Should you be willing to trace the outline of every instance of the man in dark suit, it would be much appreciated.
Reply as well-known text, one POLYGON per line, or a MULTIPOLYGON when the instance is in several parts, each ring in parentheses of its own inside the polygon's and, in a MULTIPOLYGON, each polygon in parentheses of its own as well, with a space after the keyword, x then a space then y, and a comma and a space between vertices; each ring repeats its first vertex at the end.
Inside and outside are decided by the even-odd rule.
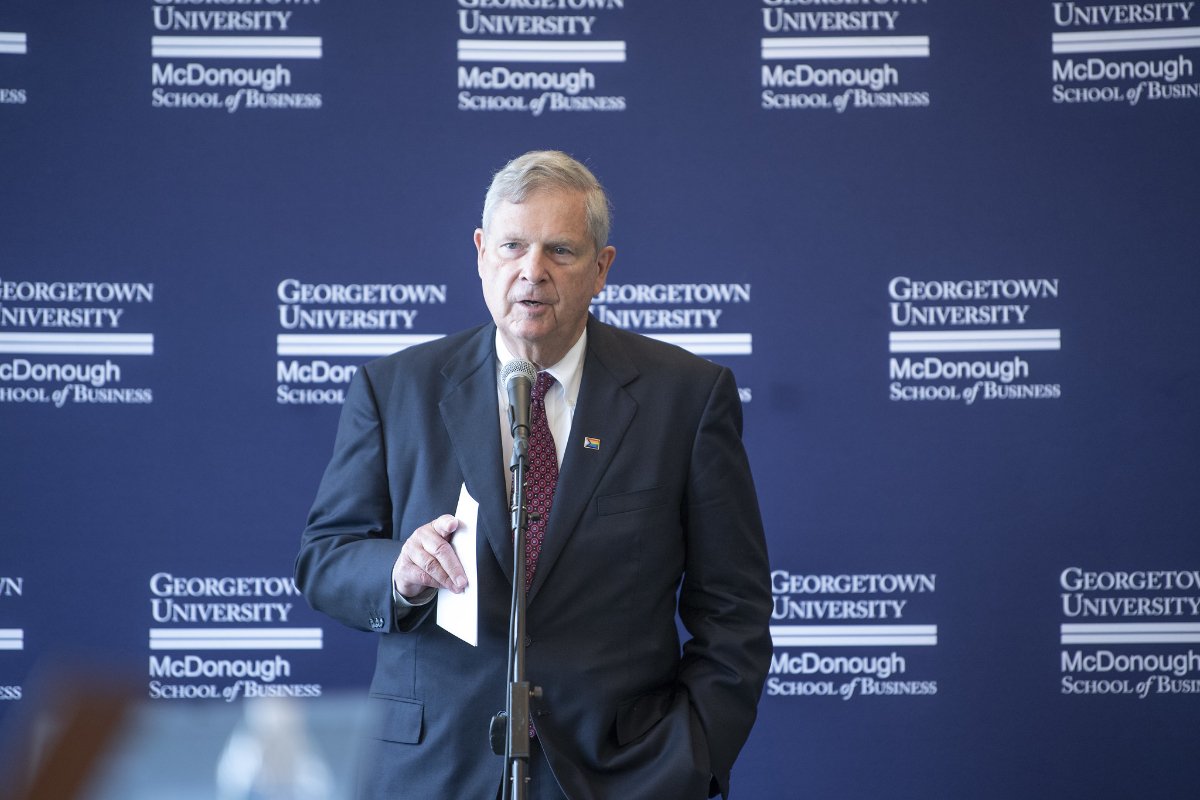
POLYGON ((599 323, 588 314, 590 300, 604 285, 616 251, 607 244, 609 209, 602 189, 585 166, 559 152, 533 152, 508 163, 494 178, 475 239, 483 293, 494 322, 371 362, 358 371, 349 389, 334 449, 303 535, 295 576, 312 606, 351 626, 381 634, 370 695, 380 714, 380 730, 359 779, 364 797, 425 799, 496 798, 503 766, 488 744, 488 720, 503 707, 513 552, 506 487, 511 439, 497 380, 499 366, 515 356, 554 377, 542 403, 558 473, 546 526, 531 564, 526 645, 528 678, 542 693, 532 700, 531 798, 684 800, 728 793, 731 767, 752 726, 770 655, 768 562, 757 501, 741 438, 741 409, 731 371, 676 348, 599 323), (452 515, 463 485, 479 503, 477 565, 479 646, 469 645, 435 624, 436 589, 463 591, 466 575, 450 543, 458 522, 452 515), (676 613, 690 637, 680 646, 676 613))

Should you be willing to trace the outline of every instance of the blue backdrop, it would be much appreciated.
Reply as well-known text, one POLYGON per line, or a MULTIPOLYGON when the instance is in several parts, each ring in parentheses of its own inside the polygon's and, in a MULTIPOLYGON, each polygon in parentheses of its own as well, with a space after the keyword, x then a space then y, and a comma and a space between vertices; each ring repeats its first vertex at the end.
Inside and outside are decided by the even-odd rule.
POLYGON ((81 651, 129 665, 154 700, 320 695, 366 685, 374 641, 315 615, 290 585, 291 564, 353 364, 485 320, 470 241, 491 172, 530 148, 562 148, 590 164, 612 194, 617 261, 595 314, 730 365, 738 379, 774 569, 776 657, 756 728, 734 773, 739 797, 1194 797, 1200 662, 1198 335, 1200 12, 1193 3, 762 0, 440 0, 422 3, 147 0, 84 4, 5 0, 0 18, 0 716, 26 703, 35 667, 81 651))

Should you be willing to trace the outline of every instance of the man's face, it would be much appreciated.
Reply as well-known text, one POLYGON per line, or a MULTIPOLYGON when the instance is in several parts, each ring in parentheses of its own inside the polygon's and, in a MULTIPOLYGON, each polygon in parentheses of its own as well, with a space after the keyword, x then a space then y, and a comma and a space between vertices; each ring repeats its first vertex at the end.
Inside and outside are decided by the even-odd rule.
POLYGON ((493 211, 487 232, 477 228, 474 238, 478 254, 478 268, 485 301, 510 352, 543 368, 558 362, 583 331, 591 298, 602 289, 616 250, 609 245, 597 253, 587 229, 585 195, 579 191, 545 190, 531 193, 521 204, 500 201, 493 211))

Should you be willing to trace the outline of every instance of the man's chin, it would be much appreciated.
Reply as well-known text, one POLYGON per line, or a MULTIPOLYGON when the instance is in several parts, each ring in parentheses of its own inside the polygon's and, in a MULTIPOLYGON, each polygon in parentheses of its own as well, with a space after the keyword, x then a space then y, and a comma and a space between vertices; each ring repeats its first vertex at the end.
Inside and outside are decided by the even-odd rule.
POLYGON ((540 322, 523 320, 519 322, 508 322, 503 329, 506 335, 506 340, 518 346, 536 347, 549 342, 553 339, 555 331, 553 327, 540 322))

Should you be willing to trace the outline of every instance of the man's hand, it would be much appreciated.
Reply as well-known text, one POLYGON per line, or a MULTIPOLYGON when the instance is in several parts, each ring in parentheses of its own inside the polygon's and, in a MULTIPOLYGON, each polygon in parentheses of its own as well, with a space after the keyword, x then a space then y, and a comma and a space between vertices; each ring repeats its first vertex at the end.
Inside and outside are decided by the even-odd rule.
POLYGON ((417 529, 404 544, 392 572, 393 585, 398 593, 406 598, 413 598, 429 587, 448 589, 459 594, 467 586, 467 580, 462 565, 450 544, 449 539, 458 526, 458 520, 447 514, 417 529))

